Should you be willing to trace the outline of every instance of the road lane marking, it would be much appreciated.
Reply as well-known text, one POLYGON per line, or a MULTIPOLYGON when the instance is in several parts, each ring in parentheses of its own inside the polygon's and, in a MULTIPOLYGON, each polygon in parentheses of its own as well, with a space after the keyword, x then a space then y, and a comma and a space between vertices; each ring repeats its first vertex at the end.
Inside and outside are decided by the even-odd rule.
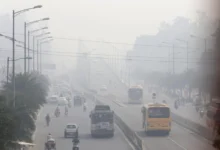
POLYGON ((168 137, 169 141, 170 140, 178 146, 184 150, 188 150, 187 149, 178 143, 174 140, 172 138, 168 137))

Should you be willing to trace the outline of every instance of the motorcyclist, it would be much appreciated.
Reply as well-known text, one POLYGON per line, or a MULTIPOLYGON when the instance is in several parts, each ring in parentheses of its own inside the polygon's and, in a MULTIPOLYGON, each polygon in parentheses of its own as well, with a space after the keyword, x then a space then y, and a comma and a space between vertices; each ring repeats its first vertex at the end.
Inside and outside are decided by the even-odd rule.
POLYGON ((60 113, 60 110, 58 105, 55 111, 55 113, 60 113))
POLYGON ((69 107, 65 106, 65 115, 69 114, 68 113, 68 108, 69 107))
POLYGON ((73 146, 72 150, 79 150, 78 143, 79 145, 80 141, 78 135, 76 135, 73 139, 72 141, 73 145, 73 146))
POLYGON ((178 102, 176 101, 175 100, 174 105, 175 109, 178 109, 178 102))
POLYGON ((45 144, 45 150, 52 150, 50 149, 56 150, 56 143, 54 139, 50 136, 49 135, 48 133, 49 138, 48 138, 46 143, 45 144))
POLYGON ((83 104, 83 111, 86 111, 87 107, 85 101, 83 104))
POLYGON ((49 113, 48 113, 45 118, 46 119, 47 127, 49 125, 50 121, 50 117, 49 113))
POLYGON ((52 136, 50 132, 47 136, 47 141, 50 139, 52 139, 52 136))

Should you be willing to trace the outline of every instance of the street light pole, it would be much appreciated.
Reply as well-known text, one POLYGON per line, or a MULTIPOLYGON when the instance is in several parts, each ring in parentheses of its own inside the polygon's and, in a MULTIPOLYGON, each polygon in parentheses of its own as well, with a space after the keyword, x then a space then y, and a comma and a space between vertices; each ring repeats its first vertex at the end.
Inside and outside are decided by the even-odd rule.
POLYGON ((39 71, 39 40, 37 40, 37 71, 39 71))
POLYGON ((39 65, 40 73, 42 73, 42 59, 41 48, 42 44, 40 44, 39 47, 39 52, 40 52, 39 57, 40 61, 39 59, 39 65))
MULTIPOLYGON (((28 31, 28 57, 30 57, 30 31, 28 31)), ((30 59, 28 59, 28 74, 30 70, 30 59)))
POLYGON ((7 57, 7 83, 8 85, 9 72, 9 57, 7 57))
POLYGON ((47 43, 53 40, 54 39, 52 39, 49 38, 52 38, 52 36, 48 36, 50 37, 46 37, 38 40, 40 41, 39 45, 39 53, 40 51, 39 57, 40 61, 39 59, 39 65, 40 71, 42 74, 42 51, 41 47, 42 49, 42 44, 47 43), (45 39, 50 39, 46 41, 41 41, 45 39))
POLYGON ((175 65, 174 67, 175 60, 174 47, 174 43, 172 47, 173 53, 173 75, 175 72, 175 65))
POLYGON ((188 62, 189 64, 188 59, 188 55, 189 51, 188 53, 189 45, 188 41, 186 42, 187 46, 187 72, 188 70, 188 62))
MULTIPOLYGON (((26 32, 27 24, 25 21, 24 26, 24 58, 26 58, 26 32)), ((24 59, 24 73, 26 73, 26 59, 24 59)))
POLYGON ((15 60, 14 62, 15 58, 15 32, 14 34, 15 30, 15 16, 30 10, 33 9, 41 8, 43 6, 41 5, 36 5, 36 6, 29 8, 28 8, 15 12, 13 9, 12 14, 12 52, 13 50, 12 55, 13 64, 12 67, 12 76, 13 80, 12 78, 13 86, 13 107, 15 107, 15 60))
POLYGON ((35 36, 33 36, 33 46, 32 44, 33 48, 33 72, 35 69, 35 36))
MULTIPOLYGON (((15 12, 13 9, 13 16, 12 14, 13 18, 12 16, 13 23, 12 28, 12 34, 13 40, 12 38, 12 43, 13 53, 12 51, 13 55, 12 53, 12 58, 14 61, 15 57, 15 32, 14 34, 15 28, 15 12)), ((12 82, 13 86, 13 107, 15 107, 15 60, 14 62, 13 60, 12 71, 12 81, 13 83, 12 82)))

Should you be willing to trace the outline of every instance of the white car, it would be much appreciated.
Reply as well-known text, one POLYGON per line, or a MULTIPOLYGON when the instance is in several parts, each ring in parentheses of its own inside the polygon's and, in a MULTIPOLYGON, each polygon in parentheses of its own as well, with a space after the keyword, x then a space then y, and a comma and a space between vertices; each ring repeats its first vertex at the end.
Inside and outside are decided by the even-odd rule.
POLYGON ((64 97, 59 97, 58 100, 58 105, 63 106, 68 105, 68 102, 66 98, 64 97))
POLYGON ((73 123, 70 123, 66 125, 64 132, 64 136, 65 138, 70 137, 76 137, 74 136, 78 135, 78 128, 77 124, 73 123))
POLYGON ((60 98, 56 95, 54 95, 52 96, 47 98, 47 103, 52 104, 57 104, 58 102, 58 98, 60 98))

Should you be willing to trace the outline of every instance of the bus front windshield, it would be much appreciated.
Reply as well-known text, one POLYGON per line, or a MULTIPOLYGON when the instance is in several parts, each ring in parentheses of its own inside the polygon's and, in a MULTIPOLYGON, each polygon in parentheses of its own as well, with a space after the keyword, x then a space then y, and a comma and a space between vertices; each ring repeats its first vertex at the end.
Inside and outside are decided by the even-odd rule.
POLYGON ((129 88, 128 95, 129 93, 129 98, 134 99, 132 100, 139 99, 141 98, 143 93, 142 89, 136 88, 131 88, 130 90, 129 88))
POLYGON ((154 108, 149 108, 148 111, 148 117, 151 118, 169 118, 170 116, 170 109, 166 107, 152 107, 154 108))

